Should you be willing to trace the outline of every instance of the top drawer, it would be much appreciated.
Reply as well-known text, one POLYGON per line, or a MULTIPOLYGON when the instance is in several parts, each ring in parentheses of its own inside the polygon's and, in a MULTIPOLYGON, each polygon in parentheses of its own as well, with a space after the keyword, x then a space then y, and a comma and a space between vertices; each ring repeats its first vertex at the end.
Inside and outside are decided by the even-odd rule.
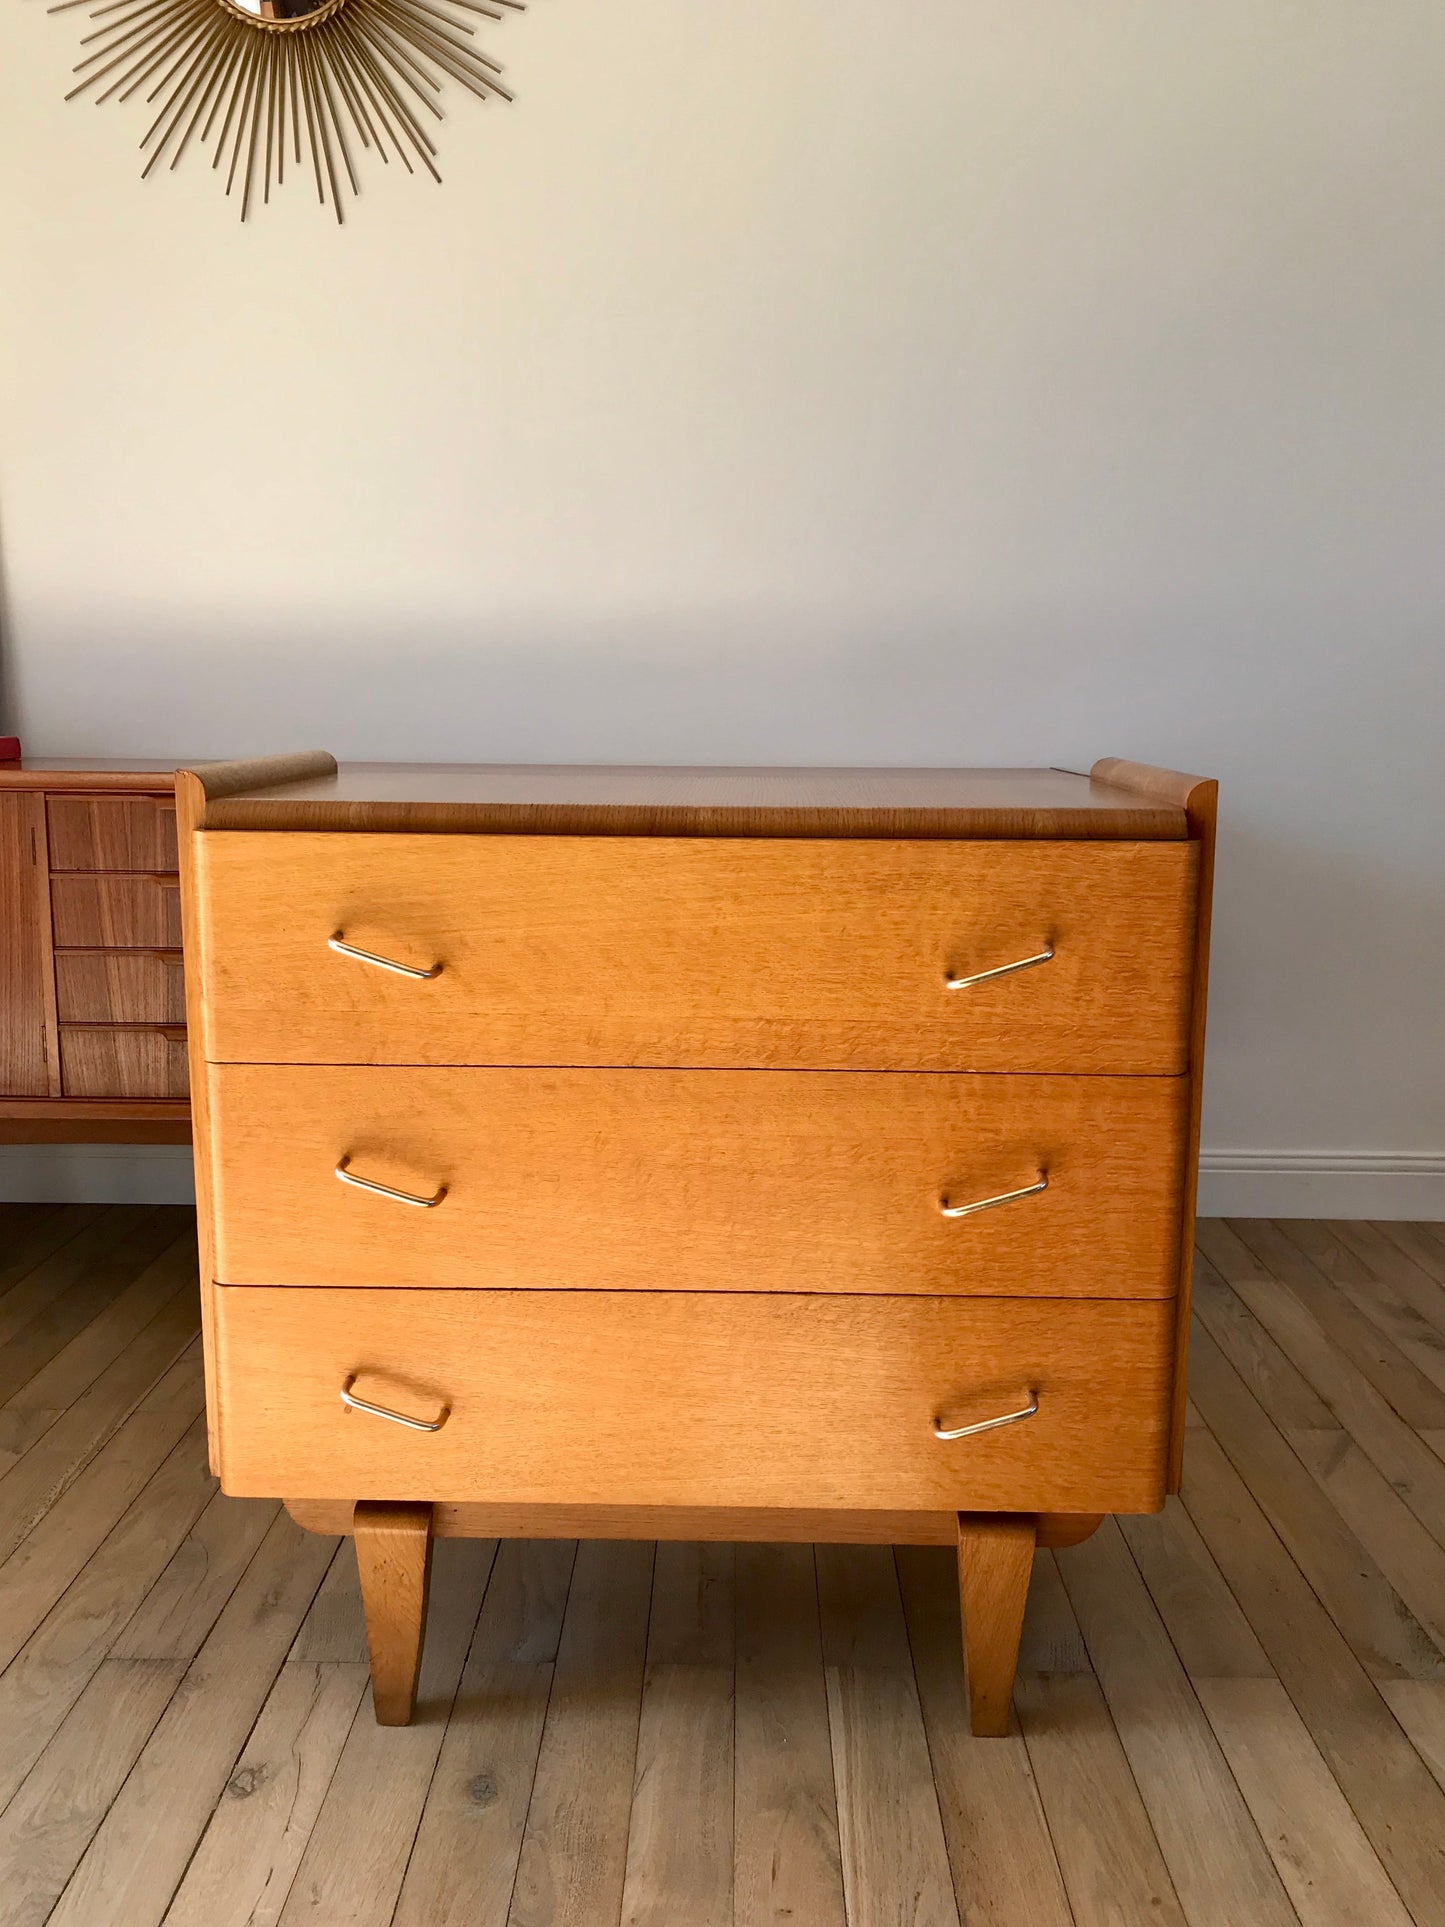
POLYGON ((213 1061, 356 1063, 719 1066, 1174 1074, 1185 1068, 1197 853, 1192 843, 962 842, 213 832, 196 838, 206 1055, 213 1061), (409 968, 411 976, 335 951, 331 938, 409 968), (1002 967, 1053 954, 1003 975, 1002 967))
POLYGON ((77 794, 51 796, 46 804, 51 871, 133 871, 174 872, 177 867, 176 809, 172 798, 77 794))

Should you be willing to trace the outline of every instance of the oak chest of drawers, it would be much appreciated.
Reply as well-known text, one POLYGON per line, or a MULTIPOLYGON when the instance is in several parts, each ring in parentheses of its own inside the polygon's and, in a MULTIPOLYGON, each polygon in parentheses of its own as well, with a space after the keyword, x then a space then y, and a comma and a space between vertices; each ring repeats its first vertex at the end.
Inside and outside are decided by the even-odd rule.
POLYGON ((314 756, 210 767, 178 777, 212 1456, 227 1492, 284 1498, 303 1524, 356 1533, 380 1720, 410 1718, 432 1540, 439 1533, 956 1542, 974 1730, 1004 1731, 1033 1548, 1077 1541, 1107 1512, 1156 1510, 1178 1479, 1216 787, 1120 761, 1092 771, 708 771, 365 767, 314 756))

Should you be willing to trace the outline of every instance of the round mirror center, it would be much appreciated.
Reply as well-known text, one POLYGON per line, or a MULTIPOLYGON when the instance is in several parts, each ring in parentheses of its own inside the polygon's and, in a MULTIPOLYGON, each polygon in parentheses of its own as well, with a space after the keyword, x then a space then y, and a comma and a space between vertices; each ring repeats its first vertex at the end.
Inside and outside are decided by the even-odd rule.
POLYGON ((229 0, 236 11, 260 21, 286 22, 303 19, 325 8, 330 9, 330 0, 229 0))

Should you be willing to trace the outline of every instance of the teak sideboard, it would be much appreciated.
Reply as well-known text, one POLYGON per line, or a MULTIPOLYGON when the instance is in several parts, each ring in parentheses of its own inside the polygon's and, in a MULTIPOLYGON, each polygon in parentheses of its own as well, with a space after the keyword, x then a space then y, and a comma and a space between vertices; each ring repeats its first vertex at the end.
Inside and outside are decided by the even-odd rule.
POLYGON ((190 1122, 173 768, 152 763, 58 760, 0 763, 0 1142, 189 1142, 190 1122))
POLYGON ((177 777, 212 1456, 228 1493, 282 1498, 304 1526, 356 1535, 379 1721, 411 1718, 434 1535, 595 1536, 946 1543, 957 1545, 971 1720, 978 1734, 1005 1732, 1033 1549, 1076 1543, 1107 1513, 1156 1511, 1179 1480, 1216 794, 1214 783, 1120 760, 1064 771, 701 770, 338 766, 321 754, 204 768, 177 777))

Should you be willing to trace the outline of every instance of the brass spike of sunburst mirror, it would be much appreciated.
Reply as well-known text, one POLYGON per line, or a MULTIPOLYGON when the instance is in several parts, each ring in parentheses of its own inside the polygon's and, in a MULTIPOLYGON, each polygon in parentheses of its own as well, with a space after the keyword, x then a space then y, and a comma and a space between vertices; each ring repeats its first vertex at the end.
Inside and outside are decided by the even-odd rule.
POLYGON ((166 159, 173 170, 190 147, 213 144, 212 168, 224 172, 227 194, 238 193, 241 219, 285 182, 287 169, 312 176, 319 200, 343 220, 343 193, 359 191, 356 144, 415 173, 418 163, 438 182, 437 151, 423 116, 441 119, 442 80, 455 79, 481 98, 513 98, 498 80, 502 68, 473 45, 473 14, 499 21, 526 0, 62 0, 49 12, 84 8, 96 26, 81 42, 87 51, 74 70, 81 78, 66 99, 92 94, 97 103, 139 95, 159 108, 141 140, 144 178, 166 159))

